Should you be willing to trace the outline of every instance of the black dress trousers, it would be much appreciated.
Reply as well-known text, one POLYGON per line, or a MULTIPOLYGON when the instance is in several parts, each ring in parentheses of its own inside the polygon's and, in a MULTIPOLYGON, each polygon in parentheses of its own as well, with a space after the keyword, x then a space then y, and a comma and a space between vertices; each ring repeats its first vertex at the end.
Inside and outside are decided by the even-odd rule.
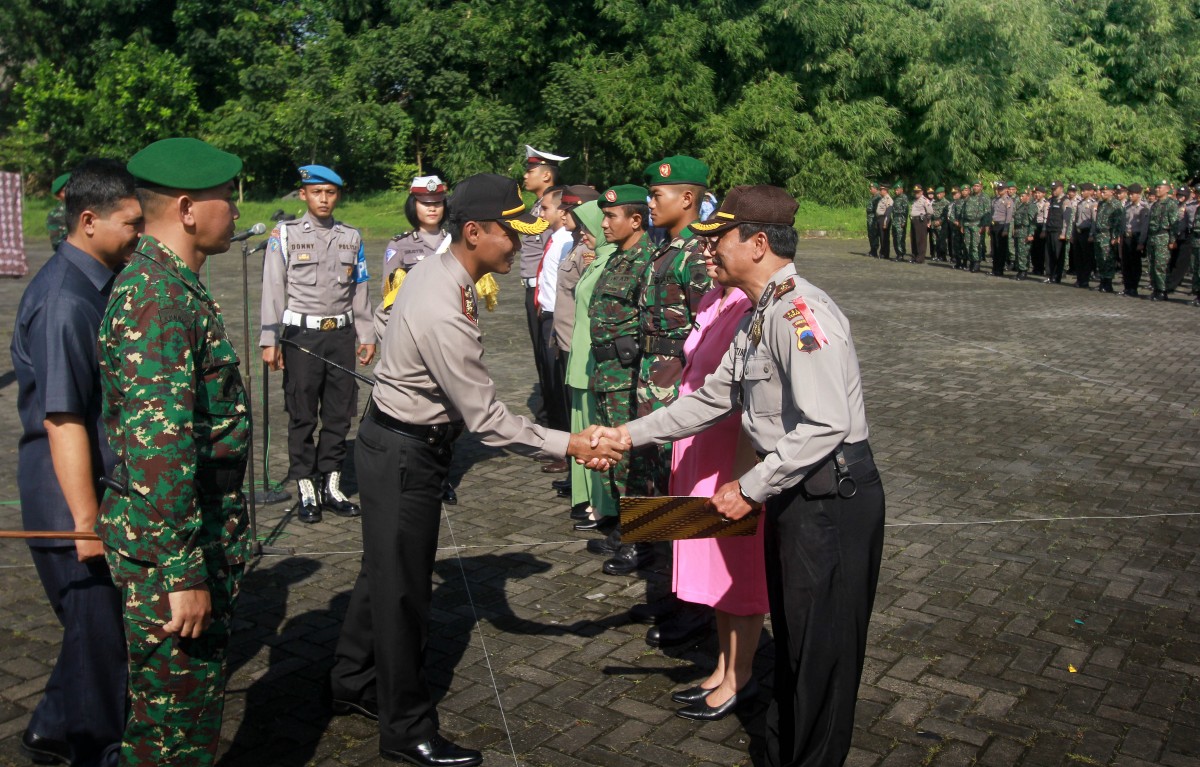
POLYGON ((774 698, 767 712, 767 766, 772 767, 828 767, 842 764, 848 754, 853 734, 856 699, 864 661, 868 627, 877 585, 883 544, 885 503, 881 480, 872 458, 868 457, 848 468, 858 487, 852 498, 832 497, 809 501, 797 487, 767 502, 765 537, 767 580, 776 649, 774 698))
MULTIPOLYGON (((288 480, 296 480, 341 470, 346 450, 346 440, 358 401, 358 381, 352 375, 287 344, 283 344, 285 408, 289 417, 288 437, 289 467, 288 480), (321 427, 318 443, 313 442, 319 418, 321 427)), ((284 329, 283 337, 349 370, 355 370, 357 339, 353 324, 343 328, 325 331, 289 326, 284 329)))
POLYGON ((367 418, 362 421, 356 438, 355 461, 360 487, 364 551, 360 572, 356 581, 336 649, 330 688, 335 699, 378 705, 381 750, 407 749, 429 739, 438 732, 437 716, 424 673, 424 657, 428 639, 433 572, 441 512, 442 488, 451 464, 450 447, 437 448, 413 438, 397 434, 367 418))

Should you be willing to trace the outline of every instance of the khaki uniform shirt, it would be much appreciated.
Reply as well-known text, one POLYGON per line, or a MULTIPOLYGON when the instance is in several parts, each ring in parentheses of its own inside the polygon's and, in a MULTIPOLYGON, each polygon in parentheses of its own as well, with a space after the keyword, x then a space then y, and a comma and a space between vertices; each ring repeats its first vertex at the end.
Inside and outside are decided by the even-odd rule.
POLYGON ((495 396, 495 385, 483 360, 482 334, 478 324, 478 306, 473 281, 453 253, 449 251, 425 260, 411 270, 391 309, 380 345, 380 358, 375 370, 376 383, 372 395, 373 403, 384 413, 403 422, 416 425, 434 425, 463 420, 466 429, 480 436, 484 444, 496 447, 514 447, 518 453, 565 456, 569 439, 568 433, 546 429, 511 413, 495 396))
MULTIPOLYGON (((542 234, 522 236, 521 241, 519 275, 523 281, 536 278, 541 260, 545 251, 545 238, 551 235, 547 232, 542 234)), ((540 198, 529 211, 535 216, 540 216, 542 208, 540 198)))
POLYGON ((410 269, 424 259, 435 254, 448 237, 445 231, 430 235, 418 229, 413 231, 397 235, 390 240, 385 250, 384 263, 382 275, 385 279, 397 268, 410 269))
POLYGON ((738 409, 742 410, 742 425, 757 452, 766 457, 740 479, 742 492, 760 503, 798 484, 812 466, 828 457, 842 443, 869 439, 858 362, 848 321, 826 293, 797 275, 794 264, 788 263, 773 275, 755 312, 744 320, 721 364, 700 389, 651 414, 627 424, 634 445, 659 444, 699 432, 738 409), (762 330, 758 344, 752 341, 752 328, 761 316, 762 330))
POLYGON ((576 310, 575 288, 586 266, 583 255, 593 252, 580 242, 560 260, 556 286, 556 296, 553 328, 555 339, 560 350, 568 353, 571 349, 571 340, 574 327, 576 310))
POLYGON ((300 220, 280 223, 270 236, 264 262, 261 315, 262 329, 259 346, 264 347, 276 346, 283 326, 283 313, 286 308, 295 313, 320 317, 338 316, 352 311, 358 343, 375 344, 372 322, 372 308, 367 283, 369 278, 361 235, 358 230, 336 221, 331 227, 322 227, 318 221, 307 213, 300 220))

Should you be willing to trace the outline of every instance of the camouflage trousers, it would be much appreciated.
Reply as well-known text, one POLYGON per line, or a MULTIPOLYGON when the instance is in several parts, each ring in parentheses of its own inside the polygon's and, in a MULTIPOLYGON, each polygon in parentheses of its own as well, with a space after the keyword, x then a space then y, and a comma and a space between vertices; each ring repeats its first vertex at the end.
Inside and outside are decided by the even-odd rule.
MULTIPOLYGON (((635 415, 640 418, 669 405, 678 398, 678 390, 683 368, 683 358, 668 355, 646 354, 642 359, 636 394, 635 415)), ((668 494, 671 460, 671 444, 657 446, 650 445, 632 452, 628 484, 630 495, 659 496, 668 494)))
POLYGON ((1014 254, 1015 270, 1022 273, 1030 271, 1030 256, 1032 243, 1027 241, 1027 237, 1031 236, 1032 232, 1024 230, 1018 230, 1014 229, 1014 233, 1012 240, 1014 254))
MULTIPOLYGON (((611 392, 595 392, 596 408, 599 423, 604 426, 618 426, 633 420, 636 406, 634 389, 625 389, 611 392)), ((608 478, 610 484, 609 493, 615 500, 626 494, 626 487, 632 458, 635 451, 630 451, 624 458, 609 469, 608 478)))
POLYGON ((892 243, 893 254, 897 259, 905 256, 907 252, 907 239, 906 235, 907 227, 907 222, 897 223, 894 219, 890 228, 890 232, 892 243))
POLYGON ((197 640, 165 635, 161 627, 171 619, 168 595, 160 589, 156 568, 133 562, 109 550, 106 557, 124 600, 124 622, 129 658, 130 716, 122 739, 120 767, 205 767, 214 763, 219 742, 226 680, 226 658, 234 606, 244 566, 240 564, 211 571, 206 581, 212 601, 212 623, 197 640))
POLYGON ((963 232, 963 245, 965 257, 971 264, 975 264, 979 263, 982 257, 984 245, 984 238, 982 233, 978 227, 970 226, 966 226, 963 232))
POLYGON ((1097 278, 1104 280, 1114 279, 1117 262, 1119 244, 1112 243, 1110 237, 1102 233, 1096 237, 1095 242, 1094 258, 1097 278))
POLYGON ((1149 262, 1149 274, 1152 290, 1156 291, 1165 292, 1168 266, 1171 258, 1171 251, 1169 247, 1169 235, 1164 232, 1150 235, 1147 241, 1146 251, 1149 262))

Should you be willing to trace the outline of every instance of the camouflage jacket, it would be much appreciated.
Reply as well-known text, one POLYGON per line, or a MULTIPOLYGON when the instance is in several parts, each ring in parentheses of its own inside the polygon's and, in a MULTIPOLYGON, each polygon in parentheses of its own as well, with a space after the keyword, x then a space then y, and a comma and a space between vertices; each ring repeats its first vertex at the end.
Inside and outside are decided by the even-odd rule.
POLYGON ((1014 211, 1012 224, 1014 232, 1019 232, 1024 237, 1032 234, 1036 226, 1037 210, 1037 204, 1032 202, 1019 202, 1014 211))
POLYGON ((156 568, 159 584, 164 591, 175 591, 202 585, 211 567, 244 562, 248 554, 247 518, 238 477, 246 464, 250 423, 247 394, 238 367, 238 358, 221 319, 219 307, 195 273, 153 237, 143 236, 131 261, 116 280, 100 329, 99 340, 104 422, 109 440, 120 462, 114 477, 129 489, 126 495, 106 492, 96 530, 107 547, 127 559, 156 568))
POLYGON ((636 350, 639 345, 640 317, 640 301, 645 278, 654 250, 647 234, 643 234, 637 243, 628 250, 613 253, 595 285, 591 305, 591 336, 594 353, 597 357, 590 387, 593 391, 606 392, 631 389, 635 386, 638 360, 623 365, 619 358, 600 360, 618 339, 628 339, 636 350))
POLYGON ((660 386, 677 388, 683 369, 682 347, 693 327, 700 302, 712 285, 704 264, 704 239, 694 235, 686 226, 677 237, 656 252, 647 267, 640 298, 640 337, 642 354, 639 377, 639 384, 654 381, 660 386))
POLYGON ((893 204, 891 212, 891 228, 897 229, 906 227, 911 206, 911 202, 905 193, 893 198, 893 204))
POLYGON ((63 202, 58 202, 50 211, 47 216, 46 225, 49 235, 52 247, 57 249, 58 245, 66 239, 68 232, 66 217, 65 206, 63 202))
POLYGON ((1179 208, 1177 203, 1173 198, 1167 197, 1156 201, 1150 209, 1149 218, 1149 237, 1163 236, 1167 237, 1169 243, 1174 243, 1176 235, 1176 226, 1179 216, 1179 208))
POLYGON ((950 209, 951 200, 944 197, 941 199, 936 199, 932 202, 933 216, 931 223, 938 228, 943 228, 948 217, 947 211, 950 209))
POLYGON ((1096 242, 1108 245, 1114 240, 1124 235, 1124 209, 1120 202, 1115 199, 1101 200, 1097 207, 1093 232, 1093 237, 1096 242))
POLYGON ((876 222, 877 213, 876 213, 878 205, 882 197, 880 194, 873 194, 866 208, 866 218, 868 225, 873 224, 876 222))
POLYGON ((965 228, 971 227, 978 228, 990 225, 991 221, 991 204, 986 195, 980 193, 969 196, 962 207, 962 223, 965 228))

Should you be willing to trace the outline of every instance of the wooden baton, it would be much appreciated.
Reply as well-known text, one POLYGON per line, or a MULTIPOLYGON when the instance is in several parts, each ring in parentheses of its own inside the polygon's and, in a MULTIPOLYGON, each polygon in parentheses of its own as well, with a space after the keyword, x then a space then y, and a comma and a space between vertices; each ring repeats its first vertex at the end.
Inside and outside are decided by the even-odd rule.
POLYGON ((10 530, 0 530, 0 539, 52 540, 99 540, 98 536, 93 532, 57 531, 32 531, 10 530))

